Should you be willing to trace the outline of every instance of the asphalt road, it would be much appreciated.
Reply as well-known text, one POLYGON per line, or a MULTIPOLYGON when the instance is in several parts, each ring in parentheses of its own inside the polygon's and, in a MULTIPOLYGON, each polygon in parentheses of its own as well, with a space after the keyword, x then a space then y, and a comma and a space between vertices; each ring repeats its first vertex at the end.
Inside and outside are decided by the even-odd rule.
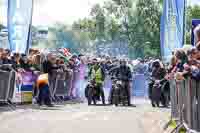
POLYGON ((137 107, 125 107, 103 106, 88 106, 84 103, 78 104, 69 104, 58 105, 52 108, 32 106, 20 106, 14 111, 9 110, 5 110, 5 106, 0 108, 0 133, 163 133, 163 127, 166 123, 169 118, 170 114, 170 110, 162 108, 152 108, 147 100, 141 99, 134 99, 134 103, 137 107))

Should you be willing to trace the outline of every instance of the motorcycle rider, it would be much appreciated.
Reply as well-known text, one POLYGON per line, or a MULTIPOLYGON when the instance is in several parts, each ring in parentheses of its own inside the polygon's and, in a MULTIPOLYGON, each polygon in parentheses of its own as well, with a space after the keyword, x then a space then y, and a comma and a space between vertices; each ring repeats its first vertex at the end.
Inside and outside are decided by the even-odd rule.
MULTIPOLYGON (((131 106, 131 101, 130 86, 130 82, 132 79, 132 75, 131 70, 127 64, 126 60, 122 59, 120 61, 120 65, 111 69, 109 73, 113 75, 114 75, 114 77, 118 79, 123 81, 124 83, 125 81, 125 88, 124 88, 126 92, 127 96, 128 104, 128 106, 131 106)), ((112 92, 111 93, 112 95, 112 92)))
POLYGON ((105 104, 105 97, 103 88, 103 84, 105 79, 105 73, 99 61, 97 60, 99 59, 93 59, 93 66, 91 68, 89 72, 89 76, 91 80, 94 80, 96 85, 95 84, 95 88, 96 90, 98 95, 97 97, 98 101, 100 98, 99 96, 100 94, 103 104, 105 104))

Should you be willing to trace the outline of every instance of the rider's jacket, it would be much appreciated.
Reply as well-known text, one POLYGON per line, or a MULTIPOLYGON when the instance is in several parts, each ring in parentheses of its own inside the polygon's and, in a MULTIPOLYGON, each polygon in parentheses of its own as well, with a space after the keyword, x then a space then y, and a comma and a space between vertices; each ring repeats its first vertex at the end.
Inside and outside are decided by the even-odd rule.
POLYGON ((152 74, 151 77, 156 80, 159 80, 164 79, 164 78, 166 74, 166 70, 163 68, 155 68, 155 66, 152 70, 152 74))
POLYGON ((114 77, 120 80, 127 81, 131 80, 132 78, 132 73, 130 68, 126 65, 124 66, 118 66, 114 68, 113 67, 110 71, 110 73, 112 73, 114 77))

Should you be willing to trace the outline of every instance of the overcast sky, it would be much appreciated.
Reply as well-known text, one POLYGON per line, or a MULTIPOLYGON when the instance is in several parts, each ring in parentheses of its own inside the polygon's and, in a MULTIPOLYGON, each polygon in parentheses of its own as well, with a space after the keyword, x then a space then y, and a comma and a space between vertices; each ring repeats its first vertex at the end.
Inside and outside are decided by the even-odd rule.
POLYGON ((95 3, 102 3, 106 0, 36 0, 34 6, 33 24, 38 25, 43 24, 48 25, 57 22, 71 23, 75 20, 80 19, 78 18, 83 18, 86 16, 88 16, 91 8, 95 3))
MULTIPOLYGON (((102 3, 108 0, 34 0, 34 6, 33 21, 33 25, 42 25, 40 26, 47 25, 51 25, 57 22, 66 23, 70 24, 71 23, 75 20, 82 18, 89 15, 90 8, 96 3, 102 3)), ((0 0, 0 21, 6 24, 6 14, 7 8, 6 6, 7 0, 0 0)), ((188 0, 188 4, 200 4, 200 0, 188 0)))
MULTIPOLYGON (((75 20, 80 19, 78 18, 83 18, 86 16, 88 16, 91 8, 94 4, 98 3, 102 4, 102 3, 107 0, 34 0, 34 4, 33 21, 33 25, 38 25, 42 26, 51 25, 57 22, 66 23, 70 24, 75 20)), ((6 10, 7 12, 6 6, 7 0, 0 0, 0 21, 3 21, 3 23, 6 24, 6 10)))
POLYGON ((188 2, 188 4, 193 4, 191 5, 198 4, 200 5, 200 0, 187 0, 188 2))

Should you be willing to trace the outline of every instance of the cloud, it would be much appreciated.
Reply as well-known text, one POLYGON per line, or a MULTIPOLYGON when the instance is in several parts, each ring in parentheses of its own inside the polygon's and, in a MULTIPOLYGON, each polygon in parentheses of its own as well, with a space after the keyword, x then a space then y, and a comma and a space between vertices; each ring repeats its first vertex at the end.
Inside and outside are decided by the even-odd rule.
POLYGON ((200 0, 188 0, 187 2, 191 5, 200 5, 200 0))
MULTIPOLYGON (((95 3, 102 3, 107 0, 34 0, 33 19, 33 25, 51 25, 57 22, 70 24, 75 20, 80 19, 78 18, 83 18, 89 15, 90 9, 95 3)), ((0 0, 0 22, 2 22, 5 24, 7 23, 6 18, 7 14, 7 1, 9 0, 0 0)))
POLYGON ((0 23, 3 23, 5 26, 7 23, 7 18, 6 20, 7 16, 6 18, 7 14, 7 5, 6 7, 7 3, 7 0, 0 0, 0 23))
POLYGON ((39 5, 37 4, 41 5, 45 4, 48 0, 34 0, 34 5, 39 5))
POLYGON ((5 5, 7 2, 7 0, 1 0, 0 2, 0 6, 5 5))
POLYGON ((71 23, 75 20, 80 19, 78 18, 83 18, 89 15, 90 9, 94 3, 101 3, 105 1, 106 0, 36 0, 34 4, 33 25, 50 25, 57 22, 66 23, 70 24, 71 23))

